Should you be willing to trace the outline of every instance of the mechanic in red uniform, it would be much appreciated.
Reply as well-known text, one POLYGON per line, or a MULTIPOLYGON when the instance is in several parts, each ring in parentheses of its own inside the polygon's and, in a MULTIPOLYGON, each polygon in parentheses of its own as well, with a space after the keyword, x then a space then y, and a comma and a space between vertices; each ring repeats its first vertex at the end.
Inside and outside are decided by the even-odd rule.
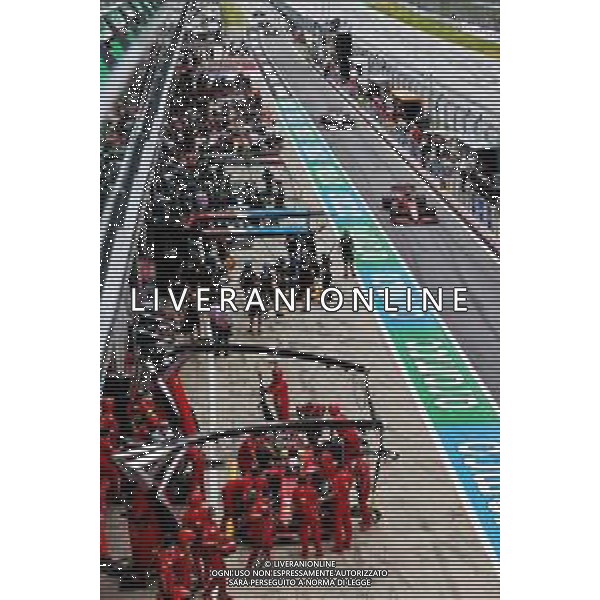
POLYGON ((301 462, 300 472, 305 475, 310 476, 318 471, 318 468, 315 455, 315 452, 313 448, 309 443, 305 443, 298 451, 298 455, 301 462))
POLYGON ((187 506, 182 518, 182 527, 188 529, 194 529, 197 524, 203 525, 210 520, 210 506, 206 504, 204 493, 201 489, 195 489, 189 497, 187 506))
POLYGON ((247 509, 257 495, 266 495, 268 486, 267 480, 260 470, 255 467, 250 471, 238 478, 228 481, 223 487, 222 492, 223 512, 221 524, 222 531, 226 532, 227 524, 231 519, 236 535, 240 534, 247 509))
POLYGON ((243 499, 244 482, 239 478, 228 481, 223 487, 221 493, 223 509, 221 524, 221 528, 224 533, 227 529, 227 525, 230 520, 234 529, 235 535, 239 535, 240 531, 240 523, 243 516, 242 497, 243 499))
MULTIPOLYGON (((156 567, 157 561, 157 551, 161 544, 162 538, 157 516, 151 505, 147 491, 138 484, 134 484, 129 503, 127 514, 129 538, 132 555, 133 568, 148 572, 156 567)), ((131 416, 133 427, 133 439, 138 442, 145 442, 149 440, 150 432, 155 430, 161 426, 161 422, 154 409, 154 402, 151 395, 143 394, 138 398, 132 398, 131 416)))
POLYGON ((104 435, 108 438, 111 448, 116 452, 118 445, 118 424, 114 412, 114 398, 108 397, 103 397, 101 403, 101 409, 100 428, 104 431, 104 435))
POLYGON ((189 497, 187 508, 182 517, 182 528, 193 531, 196 536, 191 548, 195 563, 198 580, 202 585, 204 583, 206 574, 206 566, 203 561, 201 543, 202 537, 206 528, 212 521, 212 516, 210 510, 210 506, 206 504, 203 491, 197 488, 189 497))
POLYGON ((243 484, 244 493, 243 497, 245 503, 247 500, 249 491, 251 490, 255 491, 255 495, 264 495, 266 496, 268 488, 268 483, 266 478, 259 468, 255 467, 250 473, 240 478, 243 484))
POLYGON ((239 447, 237 457, 238 467, 242 475, 247 474, 254 469, 259 467, 259 456, 261 453, 266 454, 272 454, 268 440, 263 434, 258 432, 252 432, 245 437, 239 447))
MULTIPOLYGON (((359 504, 361 516, 361 529, 366 530, 372 526, 372 515, 369 506, 369 500, 371 492, 371 476, 369 464, 364 458, 361 447, 362 443, 361 435, 355 427, 340 427, 335 430, 336 434, 343 440, 343 459, 344 465, 350 469, 353 475, 357 487, 359 504)), ((329 412, 331 417, 342 422, 347 421, 338 404, 329 405, 329 412)))
MULTIPOLYGON (((343 440, 343 461, 346 466, 350 466, 361 454, 361 445, 362 443, 360 434, 355 427, 344 427, 334 428, 335 434, 343 440)), ((340 406, 336 404, 331 404, 328 408, 331 418, 342 423, 347 423, 348 420, 342 412, 340 406)))
POLYGON ((154 401, 151 395, 145 395, 134 402, 132 410, 133 430, 134 440, 138 442, 146 442, 150 441, 150 434, 163 426, 163 423, 157 413, 154 401))
POLYGON ((137 484, 131 495, 128 513, 128 527, 133 566, 137 569, 150 572, 156 565, 157 559, 157 549, 161 546, 162 539, 157 516, 150 503, 147 491, 137 484))
POLYGON ((195 537, 194 531, 187 529, 181 529, 178 533, 178 543, 159 550, 160 572, 160 585, 159 600, 188 600, 192 599, 193 582, 195 570, 195 565, 191 550, 191 545, 195 537))
POLYGON ((238 469, 243 474, 248 474, 256 464, 256 451, 258 446, 259 434, 252 432, 244 437, 238 449, 237 456, 238 469))
POLYGON ((108 509, 108 502, 111 495, 118 487, 120 477, 120 473, 118 468, 112 459, 112 454, 114 451, 113 442, 111 439, 111 433, 107 423, 101 424, 100 449, 100 554, 101 560, 106 560, 109 556, 106 521, 108 509))
POLYGON ((233 539, 226 537, 212 520, 206 527, 203 534, 201 546, 202 557, 205 567, 205 575, 203 583, 203 600, 211 600, 213 590, 217 589, 217 600, 232 600, 232 598, 227 592, 227 578, 223 576, 215 576, 211 575, 211 571, 227 568, 224 559, 225 555, 235 551, 235 543, 233 539))
POLYGON ((288 386, 282 370, 277 363, 273 366, 272 375, 272 380, 266 391, 272 393, 278 420, 283 421, 287 421, 290 419, 289 408, 289 399, 288 386))
POLYGON ((192 489, 192 490, 188 497, 187 502, 187 508, 186 512, 196 509, 201 509, 205 508, 206 504, 206 500, 205 493, 203 489, 199 487, 192 489))
POLYGON ((193 492, 200 490, 204 496, 205 492, 205 473, 206 457, 201 447, 194 445, 190 445, 187 450, 186 454, 186 458, 191 465, 192 469, 188 482, 190 491, 193 492))
POLYGON ((249 569, 253 567, 257 560, 270 560, 272 550, 275 542, 276 528, 274 513, 269 500, 263 495, 258 495, 249 508, 246 514, 246 522, 247 538, 251 547, 251 551, 248 557, 246 568, 249 569))
POLYGON ((309 555, 311 541, 313 543, 316 557, 322 557, 321 528, 321 516, 320 499, 314 487, 305 475, 301 475, 298 480, 298 484, 293 493, 292 498, 293 521, 299 527, 299 536, 302 548, 302 557, 306 559, 309 555))
MULTIPOLYGON (((297 407, 297 413, 299 418, 304 420, 309 419, 322 419, 327 411, 327 405, 309 402, 309 403, 297 407)), ((321 435, 322 430, 315 426, 306 430, 305 434, 307 440, 311 446, 317 446, 321 435)))
POLYGON ((297 410, 300 416, 304 418, 323 418, 327 409, 326 405, 315 403, 309 402, 309 403, 299 406, 297 410))
POLYGON ((360 528, 363 530, 369 529, 373 524, 372 513, 369 504, 369 500, 372 488, 372 481, 369 464, 361 455, 351 465, 353 476, 356 483, 358 494, 358 500, 361 518, 360 528))
POLYGON ((345 466, 340 466, 335 472, 331 481, 332 489, 332 507, 334 531, 333 536, 333 552, 343 552, 350 548, 352 537, 352 522, 351 518, 350 493, 353 481, 353 475, 350 469, 345 466))
POLYGON ((318 457, 318 465, 321 473, 326 480, 332 481, 337 469, 333 456, 330 450, 325 449, 321 452, 318 457))

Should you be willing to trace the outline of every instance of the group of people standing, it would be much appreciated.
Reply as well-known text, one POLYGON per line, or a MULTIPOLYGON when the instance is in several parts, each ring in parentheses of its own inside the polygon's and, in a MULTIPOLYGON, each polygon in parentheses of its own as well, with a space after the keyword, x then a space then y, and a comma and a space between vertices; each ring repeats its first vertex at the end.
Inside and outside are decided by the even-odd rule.
MULTIPOLYGON (((115 452, 126 449, 130 443, 151 443, 156 435, 170 426, 165 409, 151 391, 145 390, 130 396, 124 413, 119 398, 103 397, 101 417, 101 556, 106 563, 111 553, 108 526, 109 505, 117 498, 127 499, 127 534, 131 550, 130 587, 141 587, 157 577, 160 600, 190 600, 198 589, 206 600, 216 591, 218 600, 230 600, 226 578, 213 571, 226 568, 226 557, 247 547, 246 569, 254 567, 258 561, 270 560, 278 540, 298 540, 301 557, 322 557, 326 541, 334 554, 350 550, 356 526, 353 508, 354 491, 356 496, 360 529, 369 529, 373 524, 371 503, 372 477, 361 434, 338 405, 310 402, 292 407, 287 379, 281 365, 273 365, 270 384, 264 389, 266 401, 273 409, 273 422, 282 426, 271 431, 253 431, 241 435, 235 455, 237 474, 220 487, 221 507, 215 507, 209 500, 209 491, 217 480, 207 478, 209 463, 204 447, 192 443, 188 445, 178 470, 185 478, 182 504, 176 522, 145 486, 124 477, 113 458, 115 452), (306 426, 290 429, 285 426, 295 421, 306 426)), ((175 503, 176 489, 167 486, 166 495, 175 503)), ((196 424, 188 423, 185 431, 195 430, 196 424)), ((171 387, 179 385, 176 380, 170 381, 171 387)))
MULTIPOLYGON (((250 261, 245 263, 239 276, 239 285, 247 299, 254 289, 258 291, 265 306, 265 312, 259 306, 253 305, 248 312, 249 323, 248 332, 260 334, 264 313, 272 310, 278 318, 283 314, 275 309, 275 290, 279 288, 284 294, 295 288, 297 301, 302 302, 308 289, 325 290, 333 285, 332 262, 330 253, 323 253, 318 257, 314 231, 303 235, 289 234, 286 239, 287 256, 280 256, 275 263, 264 263, 261 269, 256 269, 250 261)), ((344 272, 344 277, 356 276, 354 264, 354 243, 349 231, 345 231, 339 241, 344 272)))
MULTIPOLYGON (((236 537, 247 541, 250 547, 246 568, 251 568, 257 560, 270 560, 277 538, 298 538, 302 557, 308 557, 313 552, 316 557, 323 556, 323 540, 331 539, 331 552, 342 553, 350 549, 353 535, 352 491, 356 488, 361 529, 369 529, 373 523, 370 498, 372 484, 370 468, 363 451, 362 436, 346 417, 338 404, 311 403, 296 406, 296 417, 307 424, 306 430, 284 431, 277 433, 250 433, 243 438, 238 448, 237 461, 239 476, 227 482, 222 492, 223 504, 222 528, 232 525, 236 537), (318 420, 331 419, 338 424, 332 427, 318 425, 318 420)), ((275 365, 267 392, 272 394, 277 422, 285 424, 292 420, 287 382, 280 366, 275 365)))
MULTIPOLYGON (((275 135, 268 130, 272 122, 264 109, 260 90, 254 87, 250 78, 241 72, 234 76, 211 75, 201 66, 205 59, 200 52, 188 52, 177 69, 170 99, 161 155, 156 170, 144 227, 138 245, 137 269, 132 275, 134 281, 150 299, 153 288, 209 288, 212 301, 208 325, 218 352, 227 345, 233 331, 230 315, 222 313, 217 305, 220 287, 227 284, 236 265, 232 251, 235 240, 226 232, 233 222, 227 215, 228 211, 241 207, 282 209, 285 204, 285 191, 273 168, 266 164, 261 168, 262 186, 249 176, 239 181, 238 161, 271 152, 277 154, 275 135), (148 275, 141 278, 137 276, 142 267, 148 275), (228 164, 237 165, 230 171, 228 164)), ((191 304, 180 314, 162 314, 172 320, 176 328, 194 340, 204 335, 198 313, 191 304)))

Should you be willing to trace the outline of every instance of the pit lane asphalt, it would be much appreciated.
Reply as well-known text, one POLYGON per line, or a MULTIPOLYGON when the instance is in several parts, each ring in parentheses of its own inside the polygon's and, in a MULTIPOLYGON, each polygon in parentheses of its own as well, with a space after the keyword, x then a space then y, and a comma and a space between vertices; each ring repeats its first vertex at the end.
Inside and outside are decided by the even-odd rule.
POLYGON ((393 183, 414 183, 419 191, 427 194, 427 189, 414 173, 383 141, 343 97, 338 94, 322 77, 317 77, 314 70, 294 46, 289 34, 283 32, 276 36, 262 38, 259 44, 266 57, 287 89, 304 107, 317 123, 322 114, 346 112, 355 115, 356 125, 352 131, 332 131, 322 130, 322 134, 356 188, 369 202, 381 224, 421 285, 429 287, 464 287, 468 289, 468 313, 445 312, 441 315, 494 398, 499 399, 499 261, 468 229, 444 203, 428 194, 428 202, 436 208, 440 221, 437 225, 393 227, 381 207, 381 198, 393 183))

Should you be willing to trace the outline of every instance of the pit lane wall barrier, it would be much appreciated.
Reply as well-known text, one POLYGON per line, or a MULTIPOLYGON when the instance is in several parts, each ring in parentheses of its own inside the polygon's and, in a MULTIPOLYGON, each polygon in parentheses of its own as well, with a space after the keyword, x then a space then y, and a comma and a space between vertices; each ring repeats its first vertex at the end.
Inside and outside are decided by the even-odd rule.
POLYGON ((500 60, 500 44, 482 37, 454 27, 446 21, 440 20, 413 9, 408 5, 401 2, 368 1, 366 4, 387 15, 414 28, 443 40, 493 59, 500 60))
MULTIPOLYGON (((436 314, 419 312, 420 301, 415 301, 413 312, 390 313, 384 310, 383 300, 376 301, 376 312, 389 342, 403 369, 411 389, 424 410, 427 422, 454 477, 467 509, 491 556, 499 557, 499 414, 491 396, 470 362, 444 323, 436 314)), ((363 287, 390 288, 391 294, 401 296, 395 290, 418 286, 415 278, 385 232, 378 223, 369 205, 354 187, 308 114, 298 102, 287 98, 277 100, 281 123, 308 169, 325 209, 338 231, 348 230, 355 241, 356 271, 363 287)))

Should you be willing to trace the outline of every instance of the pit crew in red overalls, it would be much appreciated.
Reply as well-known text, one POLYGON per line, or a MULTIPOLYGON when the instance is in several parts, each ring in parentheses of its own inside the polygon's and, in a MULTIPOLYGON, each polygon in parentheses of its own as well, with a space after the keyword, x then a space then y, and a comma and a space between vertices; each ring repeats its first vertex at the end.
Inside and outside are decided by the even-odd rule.
POLYGON ((114 399, 109 397, 103 397, 101 404, 101 411, 100 426, 104 436, 106 436, 112 449, 116 452, 118 445, 118 424, 114 415, 114 399))
POLYGON ((350 548, 352 537, 352 525, 350 500, 349 496, 353 481, 353 475, 350 469, 344 466, 340 466, 335 472, 331 481, 332 489, 332 507, 334 531, 332 552, 343 552, 350 548))
MULTIPOLYGON (((371 490, 371 477, 369 465, 363 456, 361 446, 362 443, 360 434, 356 428, 350 427, 339 427, 334 432, 343 440, 343 464, 351 470, 357 487, 359 505, 361 517, 361 529, 366 530, 372 526, 372 515, 369 505, 369 501, 371 490)), ((329 412, 331 417, 342 422, 347 421, 338 404, 329 405, 329 412)))
POLYGON ((268 487, 268 483, 266 478, 258 468, 254 468, 250 473, 241 477, 240 480, 243 486, 243 501, 247 503, 248 497, 249 490, 254 490, 255 495, 262 495, 266 496, 268 487))
POLYGON ((128 527, 133 564, 134 568, 150 572, 156 566, 157 558, 156 552, 162 541, 157 515, 150 504, 147 491, 138 486, 132 492, 128 513, 128 527))
POLYGON ((204 584, 207 575, 206 568, 203 558, 203 554, 201 546, 202 537, 206 528, 212 523, 212 518, 210 508, 204 501, 204 494, 200 489, 196 489, 191 495, 188 502, 188 506, 182 518, 182 528, 192 530, 195 535, 195 539, 191 547, 199 583, 204 584))
POLYGON ((187 507, 182 517, 182 527, 188 529, 194 529, 196 523, 204 524, 210 520, 210 506, 206 503, 204 494, 202 490, 196 488, 189 497, 187 507))
POLYGON ((267 454, 271 453, 268 440, 262 433, 252 432, 244 438, 238 450, 237 460, 239 471, 244 475, 259 467, 259 454, 262 452, 267 454))
POLYGON ((119 470, 112 459, 112 455, 115 449, 111 437, 110 429, 107 422, 101 423, 100 450, 100 556, 103 561, 110 556, 108 545, 106 520, 108 509, 108 501, 111 494, 118 489, 120 474, 119 470))
POLYGON ((309 402, 309 403, 302 405, 297 408, 298 414, 303 418, 323 418, 327 409, 326 405, 309 402))
POLYGON ((256 452, 260 443, 260 434, 255 433, 251 433, 244 437, 238 449, 237 457, 238 469, 243 474, 249 473, 257 464, 256 456, 256 452))
POLYGON ((351 466, 354 479, 356 482, 358 494, 358 500, 361 518, 360 528, 363 530, 369 529, 373 524, 372 513, 369 504, 369 500, 372 488, 372 481, 369 464, 361 455, 351 466))
POLYGON ((323 476, 326 480, 331 481, 336 473, 337 469, 333 456, 330 450, 323 450, 319 455, 318 459, 318 463, 320 471, 323 476))
POLYGON ((206 460, 204 452, 199 446, 192 445, 188 447, 186 454, 186 458, 191 464, 192 470, 188 480, 189 488, 190 491, 200 490, 204 496, 205 492, 205 484, 204 480, 205 476, 205 468, 206 460))
MULTIPOLYGON (((355 427, 339 427, 334 430, 336 435, 342 439, 343 443, 343 463, 348 466, 361 455, 361 435, 355 427)), ((339 405, 333 404, 328 407, 331 418, 342 423, 346 423, 347 419, 343 414, 339 405)))
POLYGON ((268 393, 272 393, 278 420, 281 421, 287 421, 290 419, 289 408, 289 399, 288 386, 281 368, 277 364, 273 367, 272 374, 272 381, 267 389, 268 393))
POLYGON ((294 452, 294 456, 288 457, 283 469, 278 486, 278 518, 279 524, 285 531, 291 526, 293 514, 293 508, 292 504, 294 492, 298 484, 298 476, 300 463, 297 457, 297 452, 294 452))
POLYGON ((133 431, 134 441, 147 443, 146 442, 150 441, 150 434, 155 431, 159 430, 164 425, 157 413, 154 401, 151 396, 143 396, 134 402, 132 410, 133 431))
POLYGON ((306 559, 309 555, 311 541, 314 546, 316 557, 322 557, 320 499, 313 485, 309 483, 308 478, 304 475, 300 475, 297 486, 293 493, 292 500, 293 519, 298 528, 300 541, 302 548, 302 557, 306 559))
POLYGON ((225 555, 235 551, 235 543, 233 539, 226 536, 219 529, 212 519, 207 525, 203 533, 201 547, 202 556, 205 567, 205 575, 203 585, 203 600, 209 600, 212 596, 213 590, 218 589, 217 600, 232 600, 232 598, 227 592, 227 578, 223 576, 215 576, 211 575, 211 571, 227 568, 224 559, 225 555))
POLYGON ((267 497, 268 493, 268 483, 266 478, 258 468, 254 468, 250 473, 243 475, 240 479, 242 493, 241 498, 241 505, 245 515, 247 514, 254 502, 259 497, 267 497))
POLYGON ((269 501, 264 495, 259 495, 254 501, 248 510, 246 517, 246 524, 247 538, 251 547, 251 551, 248 558, 246 568, 251 569, 258 559, 266 560, 270 560, 272 550, 275 542, 276 528, 274 513, 269 501))
MULTIPOLYGON (((300 419, 322 419, 327 411, 327 405, 309 402, 309 403, 297 407, 297 414, 300 419)), ((308 441, 311 446, 315 446, 319 443, 319 439, 321 435, 321 429, 314 427, 306 430, 305 434, 308 441)))
POLYGON ((223 512, 221 527, 222 531, 225 532, 229 521, 232 521, 235 534, 241 535, 244 518, 247 511, 256 496, 267 494, 268 483, 266 479, 259 469, 255 467, 250 472, 245 474, 238 478, 230 480, 224 485, 222 490, 223 512))
POLYGON ((309 443, 305 443, 298 451, 298 455, 301 463, 300 473, 309 477, 317 472, 318 468, 313 447, 309 443))
POLYGON ((240 531, 240 526, 243 515, 242 499, 244 488, 244 483, 240 478, 236 478, 229 481, 224 485, 221 494, 223 506, 223 510, 221 524, 221 528, 224 533, 227 529, 227 526, 230 521, 232 522, 235 535, 239 535, 240 531))
POLYGON ((178 532, 178 543, 159 550, 160 564, 160 585, 159 600, 190 600, 192 597, 195 562, 192 555, 191 545, 195 537, 194 531, 187 529, 183 529, 178 532))

